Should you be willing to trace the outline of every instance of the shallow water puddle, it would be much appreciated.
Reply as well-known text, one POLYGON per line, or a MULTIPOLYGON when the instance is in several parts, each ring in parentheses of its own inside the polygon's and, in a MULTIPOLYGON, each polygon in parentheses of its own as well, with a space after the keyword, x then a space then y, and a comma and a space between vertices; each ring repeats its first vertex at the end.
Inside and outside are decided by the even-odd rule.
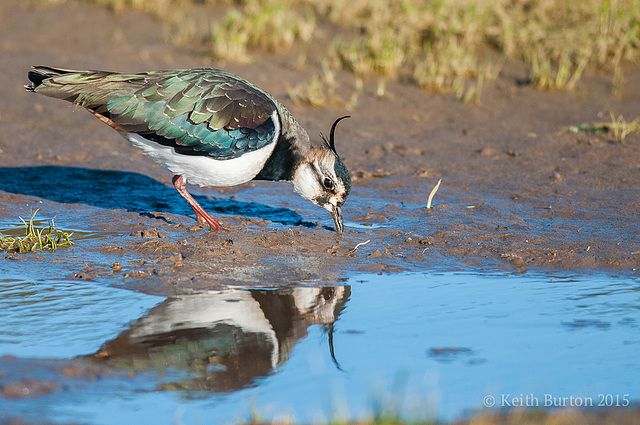
POLYGON ((16 278, 1 278, 0 283, 0 354, 26 357, 51 358, 66 358, 97 349, 104 340, 120 330, 163 299, 162 297, 152 296, 114 288, 96 282, 55 280, 38 282, 29 282, 16 278))
POLYGON ((301 422, 370 415, 377 406, 395 409, 407 416, 455 419, 483 406, 506 407, 520 403, 535 406, 560 403, 622 405, 640 400, 640 362, 640 285, 636 280, 600 276, 556 277, 544 275, 527 276, 445 273, 433 274, 362 275, 351 278, 342 286, 260 289, 231 289, 163 298, 87 282, 49 281, 31 284, 17 279, 0 279, 0 354, 13 354, 21 358, 0 361, 0 384, 31 378, 60 381, 63 388, 37 397, 1 399, 0 416, 107 424, 175 422, 189 424, 242 420, 253 408, 265 418, 291 416, 301 422), (65 359, 76 358, 72 363, 97 365, 124 372, 77 385, 67 377, 51 377, 50 367, 28 357, 65 359))

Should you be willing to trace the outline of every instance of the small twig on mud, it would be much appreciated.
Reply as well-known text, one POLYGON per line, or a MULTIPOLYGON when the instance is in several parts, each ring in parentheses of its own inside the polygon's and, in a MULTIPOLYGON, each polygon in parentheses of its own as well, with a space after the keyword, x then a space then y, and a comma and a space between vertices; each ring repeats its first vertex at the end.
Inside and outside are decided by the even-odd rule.
POLYGON ((371 241, 370 239, 364 242, 358 243, 354 248, 349 251, 349 253, 353 254, 354 253, 359 249, 359 247, 363 246, 369 243, 371 241))
POLYGON ((439 180, 435 186, 430 193, 430 195, 429 195, 426 207, 428 209, 432 209, 432 202, 433 198, 438 190, 440 186, 442 179, 439 179, 439 180))

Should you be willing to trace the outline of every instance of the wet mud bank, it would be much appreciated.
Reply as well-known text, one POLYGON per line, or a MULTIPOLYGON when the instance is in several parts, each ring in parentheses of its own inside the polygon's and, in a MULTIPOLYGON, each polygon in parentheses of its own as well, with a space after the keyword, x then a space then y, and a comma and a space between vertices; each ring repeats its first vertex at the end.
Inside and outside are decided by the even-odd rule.
MULTIPOLYGON (((263 184, 237 190, 236 195, 196 195, 205 208, 216 213, 228 230, 216 233, 199 226, 173 189, 145 176, 136 175, 131 182, 152 182, 151 194, 161 194, 165 205, 158 206, 146 187, 133 183, 123 191, 136 194, 134 204, 110 205, 109 196, 100 197, 97 206, 89 206, 93 184, 101 187, 105 180, 88 181, 89 190, 84 195, 74 196, 74 176, 62 187, 72 203, 42 201, 35 198, 19 206, 22 216, 39 207, 45 215, 56 211, 56 225, 71 231, 84 230, 95 238, 76 240, 75 247, 37 255, 4 254, 5 259, 45 270, 61 270, 58 277, 113 280, 146 287, 153 292, 177 291, 181 288, 200 289, 229 285, 274 286, 336 282, 354 272, 388 272, 423 270, 503 270, 507 271, 546 270, 603 271, 635 275, 638 264, 638 222, 632 219, 636 206, 630 201, 627 210, 599 207, 607 201, 604 194, 592 193, 587 201, 570 200, 570 208, 551 196, 536 196, 534 202, 520 199, 525 195, 470 197, 467 191, 453 191, 446 182, 437 194, 432 209, 427 209, 424 203, 430 189, 423 178, 390 176, 356 181, 357 190, 345 211, 346 231, 341 236, 333 230, 330 217, 323 210, 274 207, 255 201, 261 197, 271 204, 290 205, 297 200, 286 186, 273 188, 263 184)), ((22 176, 19 187, 10 188, 4 183, 5 191, 29 192, 29 177, 22 176)), ((61 200, 49 192, 40 195, 61 200)), ((15 211, 13 206, 7 205, 6 211, 15 211)))

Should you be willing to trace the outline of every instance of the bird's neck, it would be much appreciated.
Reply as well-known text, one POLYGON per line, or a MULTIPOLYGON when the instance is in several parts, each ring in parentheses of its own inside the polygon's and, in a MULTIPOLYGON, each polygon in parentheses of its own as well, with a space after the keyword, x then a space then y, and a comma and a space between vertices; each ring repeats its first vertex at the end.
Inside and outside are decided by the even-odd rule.
POLYGON ((291 115, 285 108, 280 113, 282 123, 280 136, 271 155, 260 172, 254 179, 258 180, 285 181, 291 182, 296 171, 299 166, 312 150, 308 134, 291 115))
POLYGON ((258 180, 283 181, 292 181, 297 169, 304 158, 304 154, 297 147, 295 142, 283 135, 281 135, 271 155, 259 173, 254 179, 258 180))

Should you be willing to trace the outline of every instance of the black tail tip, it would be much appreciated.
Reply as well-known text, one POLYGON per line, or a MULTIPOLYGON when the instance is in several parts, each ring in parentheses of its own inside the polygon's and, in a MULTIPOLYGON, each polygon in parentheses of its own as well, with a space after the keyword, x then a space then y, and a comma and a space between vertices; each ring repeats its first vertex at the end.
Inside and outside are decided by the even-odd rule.
POLYGON ((42 72, 38 71, 34 69, 28 72, 28 77, 32 84, 24 86, 27 91, 35 91, 36 88, 43 83, 44 80, 50 77, 50 76, 42 72))
POLYGON ((62 75, 69 72, 64 70, 45 66, 33 66, 31 70, 28 73, 28 77, 32 84, 24 86, 27 91, 34 91, 47 79, 57 76, 62 75))

